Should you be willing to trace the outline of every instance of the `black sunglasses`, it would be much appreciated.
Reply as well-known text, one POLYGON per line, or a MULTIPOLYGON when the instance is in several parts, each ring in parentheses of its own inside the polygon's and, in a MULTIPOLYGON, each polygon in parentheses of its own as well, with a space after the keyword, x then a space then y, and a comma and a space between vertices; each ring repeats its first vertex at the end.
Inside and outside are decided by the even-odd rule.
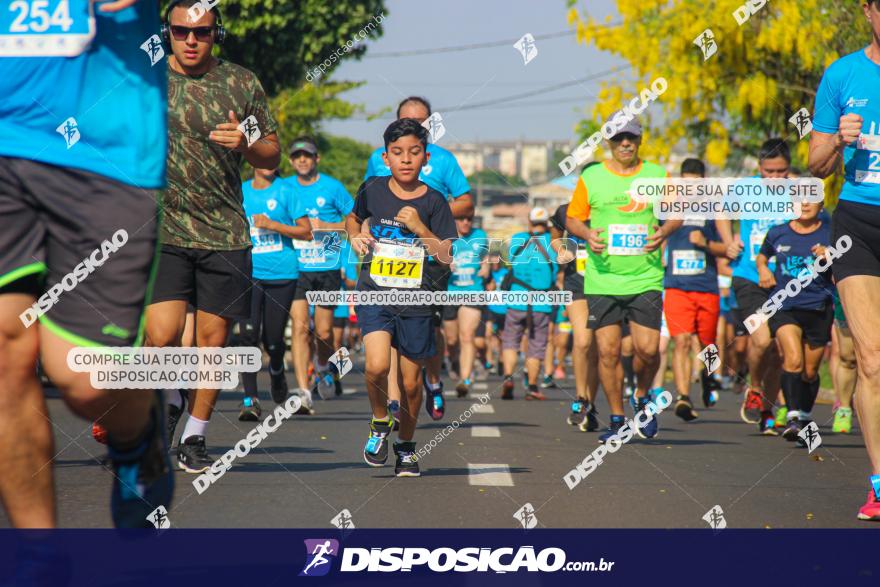
POLYGON ((170 27, 173 38, 178 41, 184 41, 188 38, 190 33, 193 33, 197 41, 202 42, 206 42, 212 39, 214 32, 214 26, 191 27, 193 28, 177 25, 173 25, 170 27))

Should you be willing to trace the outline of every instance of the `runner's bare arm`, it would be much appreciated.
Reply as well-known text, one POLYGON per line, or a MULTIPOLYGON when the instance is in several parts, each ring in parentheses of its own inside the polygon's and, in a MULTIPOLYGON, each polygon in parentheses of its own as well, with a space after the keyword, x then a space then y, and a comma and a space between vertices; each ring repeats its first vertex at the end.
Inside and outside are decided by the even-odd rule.
POLYGON ((454 218, 466 217, 474 214, 474 204, 472 196, 468 193, 453 199, 449 204, 454 218))
POLYGON ((680 228, 683 223, 683 220, 669 220, 661 226, 655 228, 654 232, 648 237, 645 249, 646 252, 652 252, 658 249, 667 238, 674 232, 680 228))
POLYGON ((348 234, 349 240, 356 252, 363 255, 369 251, 373 242, 373 238, 368 234, 361 233, 363 222, 353 211, 346 217, 345 225, 345 229, 348 234))
POLYGON ((763 288, 768 288, 776 285, 776 281, 773 273, 769 270, 767 257, 761 253, 756 257, 756 265, 759 275, 759 286, 763 288))
POLYGON ((269 169, 277 168, 280 163, 280 146, 277 134, 271 133, 264 136, 249 145, 243 131, 239 128, 240 122, 236 113, 230 109, 228 116, 228 121, 217 125, 209 136, 211 141, 228 149, 241 152, 247 162, 256 168, 269 169))
POLYGON ((303 216, 297 219, 295 225, 287 225, 270 219, 265 215, 259 214, 254 216, 254 226, 258 228, 264 228, 281 234, 296 240, 312 240, 313 236, 311 227, 308 217, 303 216))
POLYGON ((139 1, 137 0, 117 0, 113 2, 108 2, 100 6, 99 11, 107 13, 117 12, 125 9, 133 5, 139 1))
POLYGON ((566 230, 571 234, 582 239, 589 240, 590 229, 585 222, 577 218, 570 216, 566 216, 566 230))
POLYGON ((838 132, 833 134, 823 133, 815 130, 811 131, 809 160, 808 164, 811 172, 817 177, 824 179, 833 173, 839 168, 842 157, 843 149, 857 141, 861 132, 863 120, 859 115, 850 113, 843 116, 840 119, 838 132))
POLYGON ((732 224, 730 220, 716 219, 715 222, 716 229, 720 236, 725 246, 729 246, 733 241, 733 237, 732 224))

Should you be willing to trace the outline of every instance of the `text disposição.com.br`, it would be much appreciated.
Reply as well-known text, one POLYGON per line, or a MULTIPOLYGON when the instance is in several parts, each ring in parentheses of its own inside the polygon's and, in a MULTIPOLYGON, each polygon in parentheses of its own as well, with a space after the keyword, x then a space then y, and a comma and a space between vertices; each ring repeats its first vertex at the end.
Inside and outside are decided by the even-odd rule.
POLYGON ((510 547, 492 548, 469 547, 458 549, 445 547, 433 549, 414 547, 360 548, 347 547, 343 549, 340 572, 410 572, 415 567, 426 568, 434 572, 485 572, 506 573, 523 571, 532 572, 578 571, 583 572, 610 572, 615 563, 602 558, 598 561, 567 561, 567 554, 562 548, 549 547, 536 552, 534 546, 522 546, 515 548, 510 547))

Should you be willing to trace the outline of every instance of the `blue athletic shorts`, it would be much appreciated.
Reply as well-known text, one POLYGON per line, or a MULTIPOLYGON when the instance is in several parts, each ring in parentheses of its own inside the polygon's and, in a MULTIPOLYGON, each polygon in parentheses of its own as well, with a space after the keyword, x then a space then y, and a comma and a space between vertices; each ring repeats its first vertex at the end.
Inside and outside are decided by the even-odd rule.
POLYGON ((363 337, 375 331, 385 331, 391 333, 391 345, 402 355, 413 360, 430 358, 436 354, 435 336, 432 315, 422 316, 401 316, 392 310, 383 306, 370 305, 356 307, 358 321, 363 337))

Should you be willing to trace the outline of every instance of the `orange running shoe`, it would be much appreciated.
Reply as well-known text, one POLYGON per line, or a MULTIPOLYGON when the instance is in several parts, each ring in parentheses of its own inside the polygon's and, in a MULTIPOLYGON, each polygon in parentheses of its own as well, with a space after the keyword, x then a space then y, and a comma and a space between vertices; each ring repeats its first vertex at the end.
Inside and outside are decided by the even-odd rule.
POLYGON ((749 388, 744 398, 740 411, 741 419, 748 424, 756 424, 760 422, 761 412, 763 408, 763 403, 764 395, 760 390, 753 388, 749 388))
POLYGON ((105 445, 108 443, 107 436, 107 431, 103 426, 96 422, 92 423, 92 431, 91 431, 93 439, 98 442, 105 445))

